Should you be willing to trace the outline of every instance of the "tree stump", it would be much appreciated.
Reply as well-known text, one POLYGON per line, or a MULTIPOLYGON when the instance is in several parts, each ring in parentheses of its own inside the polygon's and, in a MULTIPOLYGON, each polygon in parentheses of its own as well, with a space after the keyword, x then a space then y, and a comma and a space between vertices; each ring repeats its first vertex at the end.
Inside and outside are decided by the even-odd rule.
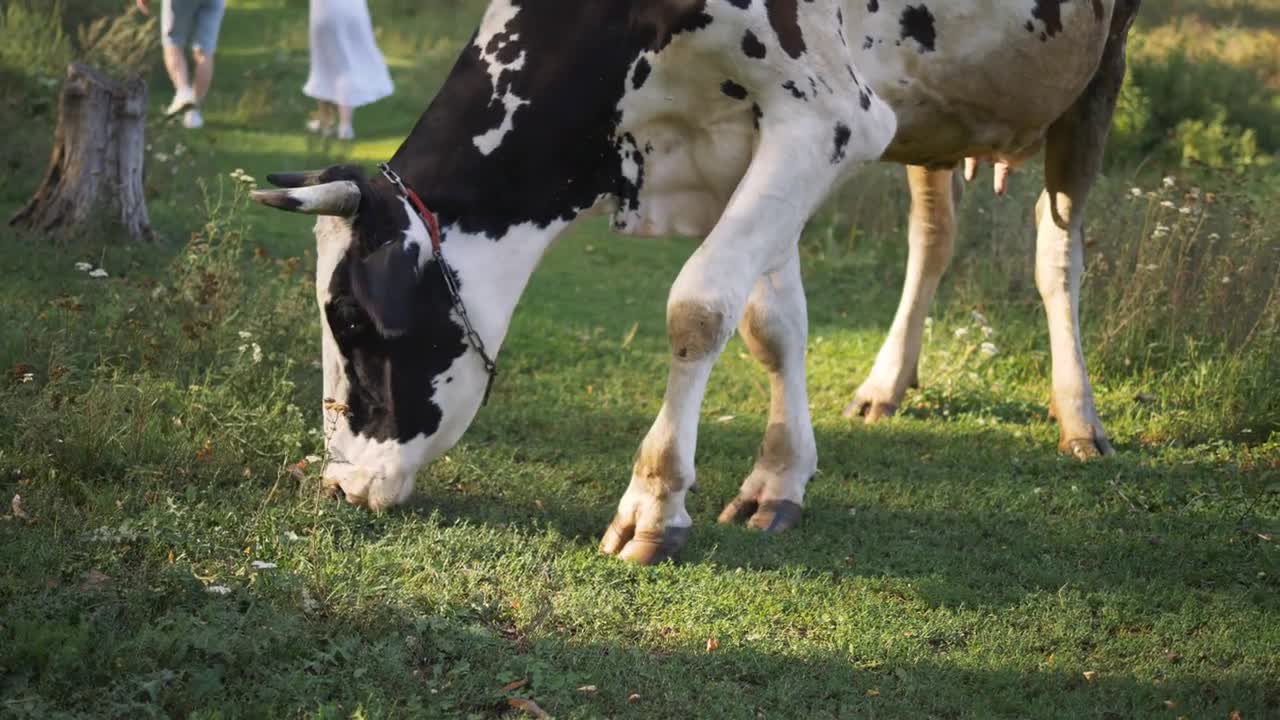
POLYGON ((77 63, 69 66, 61 94, 50 162, 40 186, 29 202, 10 219, 9 224, 48 233, 73 231, 101 218, 100 211, 107 210, 134 240, 154 239, 143 192, 144 136, 147 105, 147 86, 140 74, 118 82, 85 65, 77 63))

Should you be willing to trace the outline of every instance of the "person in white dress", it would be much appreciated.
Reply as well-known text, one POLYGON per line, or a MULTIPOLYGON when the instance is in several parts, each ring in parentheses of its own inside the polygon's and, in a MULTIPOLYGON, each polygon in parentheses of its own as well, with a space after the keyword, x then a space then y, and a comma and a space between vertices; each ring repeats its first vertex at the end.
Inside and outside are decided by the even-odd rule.
POLYGON ((352 119, 354 109, 386 97, 393 92, 393 85, 386 63, 376 43, 366 0, 310 0, 309 22, 310 46, 310 73, 303 90, 304 94, 318 101, 318 108, 307 124, 309 130, 326 134, 335 133, 339 139, 354 139, 352 119))

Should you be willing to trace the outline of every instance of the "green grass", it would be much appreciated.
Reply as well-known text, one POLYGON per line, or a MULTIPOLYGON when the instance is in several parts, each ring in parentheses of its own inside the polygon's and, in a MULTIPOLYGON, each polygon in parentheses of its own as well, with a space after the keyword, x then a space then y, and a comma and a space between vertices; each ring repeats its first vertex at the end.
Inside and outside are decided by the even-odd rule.
MULTIPOLYGON (((580 225, 548 254, 517 311, 492 400, 459 446, 423 473, 412 505, 378 516, 320 498, 314 468, 295 465, 320 449, 318 329, 312 291, 313 249, 307 220, 247 206, 226 174, 239 167, 252 174, 387 157, 438 84, 478 12, 465 2, 391 25, 386 2, 373 4, 398 85, 395 97, 357 113, 357 144, 322 143, 304 134, 305 14, 297 2, 233 2, 204 133, 157 125, 150 130, 149 204, 163 242, 154 248, 122 245, 109 231, 56 244, 0 228, 0 498, 21 495, 26 516, 0 519, 0 717, 520 717, 507 700, 530 697, 555 717, 1164 718, 1280 716, 1280 369, 1274 211, 1254 176, 1210 178, 1218 199, 1194 220, 1158 203, 1183 204, 1188 178, 1165 190, 1152 171, 1113 170, 1094 196, 1083 321, 1100 407, 1119 454, 1086 466, 1055 455, 1056 428, 1044 419, 1049 358, 1028 258, 1034 171, 1018 174, 1013 197, 997 202, 979 185, 967 193, 958 257, 940 296, 921 369, 923 384, 893 421, 867 429, 838 415, 872 361, 892 314, 903 267, 904 191, 898 169, 874 169, 841 194, 812 226, 803 243, 811 319, 809 381, 821 463, 798 531, 770 538, 712 522, 750 467, 766 420, 767 381, 736 338, 721 359, 703 409, 693 536, 680 564, 637 569, 597 555, 595 544, 627 482, 632 454, 659 407, 668 354, 662 317, 666 291, 693 243, 611 237, 602 222, 580 225), (1001 352, 990 359, 977 352, 975 309, 985 314, 1001 352), (79 260, 104 266, 112 277, 95 281, 72 267, 79 260), (1154 194, 1132 199, 1133 183, 1154 194)), ((36 116, 25 142, 6 146, 0 209, 7 216, 33 188, 47 153, 49 117, 36 116)), ((169 100, 160 74, 151 83, 154 108, 169 100)))

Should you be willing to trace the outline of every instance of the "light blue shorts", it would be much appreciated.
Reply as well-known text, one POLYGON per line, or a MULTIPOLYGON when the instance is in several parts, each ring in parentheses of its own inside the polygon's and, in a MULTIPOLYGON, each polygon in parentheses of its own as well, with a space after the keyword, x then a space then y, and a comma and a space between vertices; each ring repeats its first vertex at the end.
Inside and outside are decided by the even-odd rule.
POLYGON ((184 48, 191 47, 212 55, 216 48, 218 35, 225 10, 225 0, 163 0, 161 19, 162 42, 164 46, 184 48))

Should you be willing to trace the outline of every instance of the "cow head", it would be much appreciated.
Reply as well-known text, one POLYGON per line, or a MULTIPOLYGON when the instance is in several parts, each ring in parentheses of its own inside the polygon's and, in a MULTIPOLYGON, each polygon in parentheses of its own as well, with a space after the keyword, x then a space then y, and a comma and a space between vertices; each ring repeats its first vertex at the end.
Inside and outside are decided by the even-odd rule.
MULTIPOLYGON (((253 199, 274 208, 320 216, 315 227, 317 246, 316 294, 320 312, 324 385, 324 429, 328 451, 324 477, 326 486, 340 488, 349 502, 379 510, 405 501, 413 490, 415 470, 454 446, 481 405, 488 377, 480 356, 466 341, 440 267, 432 257, 430 240, 421 219, 382 177, 370 182, 356 167, 336 166, 322 171, 268 175, 269 182, 281 189, 254 192, 253 199)), ((454 275, 455 282, 462 287, 467 279, 454 275)), ((484 308, 468 308, 473 316, 484 308)))

